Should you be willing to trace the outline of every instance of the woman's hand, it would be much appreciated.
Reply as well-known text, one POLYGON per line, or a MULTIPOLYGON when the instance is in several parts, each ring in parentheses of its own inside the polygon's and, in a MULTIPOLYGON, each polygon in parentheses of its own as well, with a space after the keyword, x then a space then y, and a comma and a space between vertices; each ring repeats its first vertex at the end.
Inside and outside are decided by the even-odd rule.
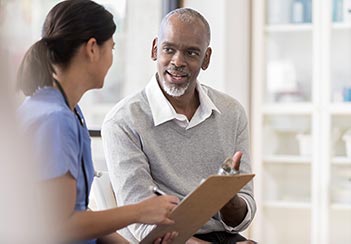
POLYGON ((110 234, 109 234, 99 238, 98 237, 97 244, 130 244, 126 239, 119 234, 115 232, 110 234))
POLYGON ((178 235, 178 233, 176 232, 169 232, 171 233, 167 233, 162 237, 160 237, 155 240, 153 244, 171 244, 178 235))
POLYGON ((176 207, 179 202, 179 200, 177 197, 169 195, 165 195, 163 196, 155 196, 147 199, 137 204, 139 212, 138 217, 139 215, 138 221, 139 223, 150 224, 172 224, 175 222, 169 218, 171 211, 176 207))

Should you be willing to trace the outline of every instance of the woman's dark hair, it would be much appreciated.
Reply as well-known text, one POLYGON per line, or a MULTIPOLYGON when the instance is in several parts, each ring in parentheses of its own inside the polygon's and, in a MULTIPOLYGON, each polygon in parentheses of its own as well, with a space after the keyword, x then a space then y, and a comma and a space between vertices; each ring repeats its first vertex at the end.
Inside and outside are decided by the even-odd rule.
POLYGON ((25 95, 32 95, 38 87, 53 86, 53 65, 58 65, 63 68, 66 68, 80 46, 91 38, 95 38, 99 46, 111 38, 116 29, 112 14, 102 6, 90 0, 66 0, 54 6, 48 14, 43 25, 42 35, 42 39, 32 45, 25 55, 18 71, 17 84, 17 89, 22 90, 25 95))

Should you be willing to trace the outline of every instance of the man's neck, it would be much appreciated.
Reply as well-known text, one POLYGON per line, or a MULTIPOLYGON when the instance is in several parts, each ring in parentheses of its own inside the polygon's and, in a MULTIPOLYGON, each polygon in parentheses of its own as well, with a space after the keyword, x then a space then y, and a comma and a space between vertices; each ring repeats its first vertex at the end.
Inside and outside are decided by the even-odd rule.
POLYGON ((182 114, 186 116, 188 119, 190 121, 200 104, 198 92, 195 88, 189 93, 187 92, 183 95, 179 97, 174 97, 169 95, 164 92, 164 93, 166 97, 173 107, 178 114, 182 114))

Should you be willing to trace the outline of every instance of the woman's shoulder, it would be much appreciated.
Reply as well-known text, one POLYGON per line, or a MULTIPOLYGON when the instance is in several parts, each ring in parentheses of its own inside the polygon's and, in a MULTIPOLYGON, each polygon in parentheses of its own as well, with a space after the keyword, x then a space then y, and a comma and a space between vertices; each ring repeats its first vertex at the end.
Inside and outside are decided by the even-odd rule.
POLYGON ((69 122, 74 119, 73 115, 65 103, 62 96, 56 89, 52 88, 42 88, 31 96, 26 98, 20 106, 17 111, 18 116, 22 122, 29 122, 39 121, 46 122, 44 121, 58 122, 62 122, 62 120, 69 122))

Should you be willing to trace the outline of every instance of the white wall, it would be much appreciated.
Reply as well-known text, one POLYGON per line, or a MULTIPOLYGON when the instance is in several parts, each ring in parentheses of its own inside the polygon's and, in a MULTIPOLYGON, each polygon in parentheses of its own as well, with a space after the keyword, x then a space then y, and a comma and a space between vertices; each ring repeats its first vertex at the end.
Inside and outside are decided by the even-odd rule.
POLYGON ((157 35, 162 15, 162 4, 161 0, 154 1, 144 0, 128 0, 127 9, 127 26, 128 30, 126 40, 126 80, 123 84, 123 96, 134 93, 140 90, 148 83, 150 78, 156 71, 156 67, 154 63, 151 59, 151 53, 152 41, 157 35))
POLYGON ((185 7, 190 7, 200 12, 208 21, 211 27, 212 35, 211 46, 213 50, 212 58, 209 68, 200 74, 200 81, 213 87, 225 92, 239 100, 246 110, 248 116, 250 105, 249 101, 250 81, 250 1, 246 0, 219 0, 215 1, 211 0, 184 0, 185 7))

